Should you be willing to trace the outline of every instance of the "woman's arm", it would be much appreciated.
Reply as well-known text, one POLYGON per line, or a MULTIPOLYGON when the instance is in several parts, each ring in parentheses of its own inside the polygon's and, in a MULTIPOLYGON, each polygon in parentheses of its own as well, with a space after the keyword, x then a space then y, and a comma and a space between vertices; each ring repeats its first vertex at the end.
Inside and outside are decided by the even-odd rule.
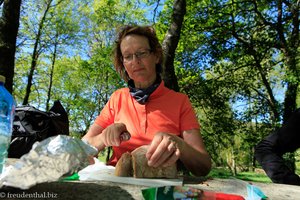
POLYGON ((206 149, 199 129, 191 129, 193 130, 189 130, 183 131, 182 136, 183 134, 183 141, 180 137, 182 143, 181 150, 181 154, 180 158, 183 163, 187 169, 191 171, 194 175, 198 176, 202 176, 206 175, 210 172, 211 168, 211 159, 206 149))
POLYGON ((89 129, 87 133, 83 136, 82 140, 86 140, 89 144, 97 148, 99 152, 100 151, 103 150, 105 147, 104 143, 99 140, 101 138, 99 138, 101 134, 104 129, 100 126, 94 123, 89 129))
POLYGON ((199 176, 203 176, 208 174, 211 168, 211 161, 210 157, 205 148, 202 138, 198 129, 193 129, 191 130, 187 130, 182 132, 183 138, 181 138, 173 134, 164 133, 160 132, 156 134, 150 146, 146 155, 148 162, 149 166, 157 167, 161 165, 166 166, 174 164, 179 158, 188 170, 190 170, 194 175, 199 176))
POLYGON ((125 124, 121 123, 116 123, 112 124, 104 129, 104 128, 94 123, 90 128, 86 135, 81 139, 88 141, 89 144, 95 147, 100 151, 104 149, 107 146, 119 146, 121 142, 120 136, 123 132, 127 131, 125 124))

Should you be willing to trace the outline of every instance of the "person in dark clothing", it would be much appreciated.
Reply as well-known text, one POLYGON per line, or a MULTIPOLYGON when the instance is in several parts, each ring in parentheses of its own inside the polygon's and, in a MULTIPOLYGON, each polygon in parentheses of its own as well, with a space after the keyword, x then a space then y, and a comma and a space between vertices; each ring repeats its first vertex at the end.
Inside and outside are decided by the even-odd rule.
POLYGON ((255 157, 271 180, 275 183, 287 184, 296 185, 300 185, 300 177, 292 170, 286 165, 282 156, 288 152, 295 152, 300 146, 300 109, 297 109, 283 126, 278 129, 258 143, 255 149, 255 157))

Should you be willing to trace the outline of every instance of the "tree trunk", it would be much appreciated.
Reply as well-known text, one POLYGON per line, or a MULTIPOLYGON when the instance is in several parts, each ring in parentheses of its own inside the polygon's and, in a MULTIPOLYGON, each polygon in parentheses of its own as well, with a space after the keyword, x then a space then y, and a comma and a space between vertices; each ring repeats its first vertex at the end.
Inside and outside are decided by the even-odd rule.
MULTIPOLYGON (((273 113, 272 121, 277 122, 281 121, 280 120, 280 115, 278 111, 278 103, 274 96, 270 83, 267 78, 267 76, 266 71, 264 71, 261 65, 261 61, 258 60, 256 54, 255 56, 255 52, 253 55, 255 61, 255 65, 258 70, 259 73, 261 77, 263 84, 266 88, 269 99, 268 97, 268 101, 267 99, 270 108, 273 113)), ((254 52, 254 50, 252 51, 254 52)))
POLYGON ((50 108, 49 103, 51 99, 51 94, 53 82, 53 78, 55 63, 57 54, 58 38, 58 33, 57 31, 55 37, 54 50, 52 56, 52 61, 50 75, 49 85, 47 93, 46 107, 46 111, 48 111, 50 108))
POLYGON ((236 176, 237 174, 236 159, 234 148, 234 146, 232 146, 232 153, 231 151, 232 155, 232 162, 233 176, 236 176))
POLYGON ((39 45, 45 20, 48 12, 49 11, 52 0, 49 0, 49 1, 46 6, 47 6, 45 11, 39 24, 38 32, 36 36, 34 47, 32 55, 32 58, 30 70, 28 76, 27 84, 26 88, 26 92, 23 101, 22 105, 27 105, 29 101, 29 97, 31 92, 32 81, 33 79, 33 75, 37 65, 37 61, 40 53, 39 52, 39 45))
POLYGON ((252 161, 251 166, 251 171, 254 172, 255 172, 256 164, 256 159, 254 155, 255 149, 254 145, 253 147, 250 147, 251 155, 250 157, 252 161))
POLYGON ((0 74, 6 76, 6 87, 8 91, 12 93, 13 87, 14 66, 15 62, 16 40, 19 26, 19 18, 20 14, 21 0, 5 0, 3 5, 2 16, 0 19, 0 74))
POLYGON ((285 95, 284 103, 284 107, 283 122, 286 122, 294 111, 295 111, 296 107, 296 101, 297 93, 298 83, 290 83, 289 81, 285 95))
POLYGON ((175 0, 174 3, 173 8, 172 21, 169 29, 164 39, 162 46, 164 50, 164 55, 163 70, 162 77, 165 82, 166 87, 167 87, 176 91, 179 91, 179 88, 176 75, 175 76, 174 64, 175 52, 180 38, 180 34, 184 18, 184 16, 186 13, 186 1, 184 0, 175 0))

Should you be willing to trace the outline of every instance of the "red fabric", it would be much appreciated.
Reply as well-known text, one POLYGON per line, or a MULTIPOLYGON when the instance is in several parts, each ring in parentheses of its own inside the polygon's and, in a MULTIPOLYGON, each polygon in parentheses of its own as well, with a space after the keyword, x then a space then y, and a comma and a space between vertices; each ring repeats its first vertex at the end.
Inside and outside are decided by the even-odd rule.
POLYGON ((128 88, 123 88, 116 91, 112 94, 110 99, 94 122, 104 128, 114 123, 124 123, 131 135, 131 140, 124 142, 123 141, 119 147, 113 147, 114 152, 110 161, 109 164, 114 166, 123 153, 132 151, 136 148, 143 145, 150 144, 155 134, 160 131, 174 134, 180 136, 184 130, 199 129, 200 127, 194 111, 190 102, 187 96, 181 93, 178 93, 165 87, 163 81, 158 88, 151 94, 148 102, 144 105, 139 104, 130 94, 128 88))
POLYGON ((219 200, 243 200, 245 199, 241 196, 233 194, 217 193, 215 195, 216 198, 214 199, 219 200))

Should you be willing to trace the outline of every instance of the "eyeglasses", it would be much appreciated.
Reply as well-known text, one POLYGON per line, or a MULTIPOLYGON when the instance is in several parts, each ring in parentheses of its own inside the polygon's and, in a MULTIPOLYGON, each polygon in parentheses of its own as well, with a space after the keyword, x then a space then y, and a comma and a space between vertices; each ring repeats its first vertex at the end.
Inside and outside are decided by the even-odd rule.
POLYGON ((133 57, 135 54, 136 59, 140 59, 138 60, 145 58, 149 56, 152 51, 150 49, 146 49, 146 50, 137 51, 136 53, 132 54, 127 54, 122 56, 121 59, 124 63, 128 63, 133 61, 133 57))

